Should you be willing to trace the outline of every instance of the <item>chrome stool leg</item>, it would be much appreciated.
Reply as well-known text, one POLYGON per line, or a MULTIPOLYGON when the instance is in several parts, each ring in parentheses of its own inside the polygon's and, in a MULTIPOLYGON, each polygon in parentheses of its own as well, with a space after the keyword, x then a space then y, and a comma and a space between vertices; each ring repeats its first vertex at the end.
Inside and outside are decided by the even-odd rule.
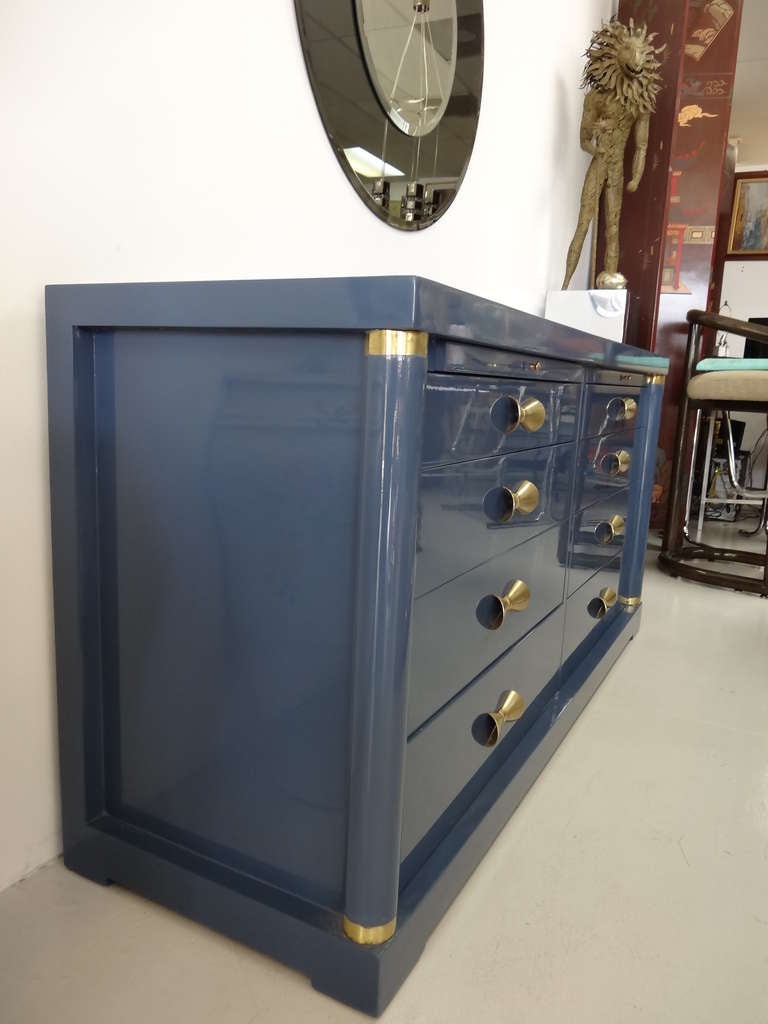
POLYGON ((740 529, 738 533, 742 536, 747 537, 755 536, 761 532, 764 531, 768 532, 768 500, 763 502, 762 509, 758 524, 754 529, 750 530, 740 529))
MULTIPOLYGON (((692 460, 689 475, 685 513, 683 523, 683 535, 686 540, 690 540, 689 528, 694 482, 694 474, 698 446, 702 414, 700 409, 696 412, 696 417, 692 449, 692 460)), ((701 496, 703 499, 704 491, 703 486, 701 496)))
POLYGON ((702 485, 699 510, 697 532, 698 541, 700 542, 702 537, 705 512, 706 506, 705 502, 709 480, 709 472, 712 460, 712 456, 715 428, 717 416, 715 411, 709 413, 709 423, 706 452, 702 475, 702 485))
POLYGON ((735 452, 730 412, 724 409, 723 414, 726 427, 727 471, 730 485, 738 495, 759 499, 768 499, 768 489, 748 488, 738 483, 735 452))

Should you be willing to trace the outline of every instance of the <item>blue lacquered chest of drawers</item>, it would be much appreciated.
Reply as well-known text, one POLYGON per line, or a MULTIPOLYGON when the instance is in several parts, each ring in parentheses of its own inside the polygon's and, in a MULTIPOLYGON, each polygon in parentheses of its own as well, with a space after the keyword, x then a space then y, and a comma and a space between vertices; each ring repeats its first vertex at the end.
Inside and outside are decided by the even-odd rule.
POLYGON ((404 277, 188 284, 50 286, 46 294, 54 589, 65 863, 89 878, 126 885, 305 971, 317 988, 375 1015, 383 1010, 418 957, 431 931, 637 628, 665 361, 421 279, 404 277))

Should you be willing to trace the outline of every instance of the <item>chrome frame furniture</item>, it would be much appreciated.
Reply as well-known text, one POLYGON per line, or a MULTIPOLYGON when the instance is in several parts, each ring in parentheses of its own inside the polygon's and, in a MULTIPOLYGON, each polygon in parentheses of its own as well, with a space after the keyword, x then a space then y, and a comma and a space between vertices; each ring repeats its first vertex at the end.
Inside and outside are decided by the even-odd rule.
POLYGON ((416 277, 62 286, 46 290, 54 596, 64 853, 66 866, 98 882, 116 882, 243 941, 309 975, 315 987, 371 1014, 381 1013, 415 963, 430 933, 640 625, 642 582, 666 361, 416 277))
MULTIPOLYGON (((768 412, 768 397, 764 400, 740 398, 737 383, 740 371, 730 368, 696 371, 701 364, 702 331, 707 328, 761 341, 768 341, 768 328, 712 313, 692 309, 687 316, 689 325, 684 384, 678 421, 669 499, 661 552, 658 558, 659 567, 667 574, 714 586, 768 596, 768 523, 765 512, 768 490, 744 487, 737 480, 736 455, 730 418, 732 412, 768 412), (722 411, 725 430, 728 483, 739 496, 763 502, 761 519, 756 532, 766 531, 766 549, 764 553, 708 544, 693 540, 688 530, 696 459, 703 412, 714 414, 722 411), (697 561, 762 567, 763 578, 722 571, 691 563, 697 561), (689 465, 687 492, 684 500, 684 475, 689 465), (692 415, 695 411, 691 441, 692 415)), ((765 384, 758 378, 757 391, 768 396, 768 370, 760 369, 753 372, 764 376, 765 384)), ((744 371, 749 372, 749 360, 740 361, 744 371)), ((707 360, 705 366, 714 366, 719 360, 707 360)), ((723 361, 724 367, 735 364, 723 361)), ((708 449, 711 444, 712 422, 708 449)))

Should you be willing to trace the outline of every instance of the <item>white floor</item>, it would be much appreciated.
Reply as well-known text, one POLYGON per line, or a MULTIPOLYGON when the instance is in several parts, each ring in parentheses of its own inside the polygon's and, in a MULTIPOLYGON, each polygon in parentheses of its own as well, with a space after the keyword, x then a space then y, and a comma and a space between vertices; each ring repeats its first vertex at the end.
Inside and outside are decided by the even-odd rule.
MULTIPOLYGON (((766 1024, 768 1020, 768 601, 664 578, 651 566, 647 577, 643 627, 435 933, 421 960, 382 1020, 389 1024, 468 1024, 487 1019, 542 1024, 651 1024, 766 1024)), ((115 887, 104 889, 82 880, 56 863, 0 895, 0 1021, 4 1024, 259 1024, 343 1022, 367 1019, 316 993, 301 975, 115 887)))

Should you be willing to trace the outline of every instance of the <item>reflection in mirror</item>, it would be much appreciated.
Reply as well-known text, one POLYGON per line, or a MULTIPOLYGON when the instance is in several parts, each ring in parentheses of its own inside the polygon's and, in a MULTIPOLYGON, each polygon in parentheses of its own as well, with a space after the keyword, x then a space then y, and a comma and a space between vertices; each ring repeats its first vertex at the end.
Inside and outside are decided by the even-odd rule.
POLYGON ((364 54, 373 85, 385 111, 399 129, 408 135, 423 136, 434 129, 442 117, 452 90, 456 68, 457 44, 457 15, 456 0, 356 0, 359 31, 364 54))
POLYGON ((482 0, 295 0, 308 74, 329 139, 340 164, 369 209, 391 225, 408 231, 432 224, 450 206, 466 171, 477 128, 482 84, 483 54, 482 0))

